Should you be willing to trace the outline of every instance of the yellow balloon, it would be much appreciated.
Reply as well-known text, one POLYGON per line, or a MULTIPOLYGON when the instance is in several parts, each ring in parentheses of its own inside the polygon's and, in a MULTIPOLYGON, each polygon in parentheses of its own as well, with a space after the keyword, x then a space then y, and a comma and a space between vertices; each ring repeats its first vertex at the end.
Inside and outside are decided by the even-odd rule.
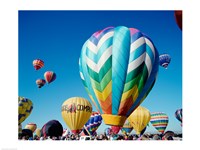
POLYGON ((67 99, 62 105, 62 117, 65 122, 69 128, 70 128, 72 132, 76 134, 80 133, 80 132, 84 125, 89 119, 92 113, 92 107, 91 103, 87 100, 83 98, 79 97, 74 97, 67 99))
POLYGON ((33 104, 31 100, 24 97, 19 96, 18 99, 18 124, 21 124, 31 113, 33 108, 33 104))
POLYGON ((37 136, 40 137, 41 135, 41 129, 37 128, 35 131, 37 136))
POLYGON ((38 126, 34 123, 28 123, 25 127, 25 129, 28 129, 32 131, 32 132, 36 132, 35 131, 37 127, 38 126))
POLYGON ((151 115, 148 109, 145 108, 141 106, 140 106, 135 110, 134 110, 130 116, 129 115, 128 120, 133 127, 136 132, 137 135, 138 133, 138 136, 145 127, 146 127, 150 120, 151 116, 151 115))

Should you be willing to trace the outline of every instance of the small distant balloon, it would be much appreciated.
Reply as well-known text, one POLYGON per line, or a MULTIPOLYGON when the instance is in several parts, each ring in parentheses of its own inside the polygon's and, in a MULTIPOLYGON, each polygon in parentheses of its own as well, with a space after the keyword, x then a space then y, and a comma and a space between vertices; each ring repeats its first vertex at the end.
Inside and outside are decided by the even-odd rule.
POLYGON ((56 79, 56 74, 52 71, 47 71, 44 73, 44 77, 46 81, 48 84, 52 82, 56 79))
POLYGON ((36 69, 34 70, 39 70, 40 69, 44 66, 44 62, 40 59, 37 59, 33 60, 33 67, 36 69))
POLYGON ((181 127, 182 125, 182 108, 177 110, 176 109, 175 115, 176 119, 180 121, 181 123, 181 127))
POLYGON ((159 62, 160 66, 164 67, 166 70, 168 66, 171 61, 171 58, 169 54, 163 54, 159 56, 159 62))
POLYGON ((38 87, 39 88, 40 88, 45 85, 46 81, 43 79, 38 79, 37 78, 36 83, 38 87))
POLYGON ((28 123, 25 127, 25 129, 29 129, 30 130, 34 133, 37 127, 38 126, 34 123, 28 123))

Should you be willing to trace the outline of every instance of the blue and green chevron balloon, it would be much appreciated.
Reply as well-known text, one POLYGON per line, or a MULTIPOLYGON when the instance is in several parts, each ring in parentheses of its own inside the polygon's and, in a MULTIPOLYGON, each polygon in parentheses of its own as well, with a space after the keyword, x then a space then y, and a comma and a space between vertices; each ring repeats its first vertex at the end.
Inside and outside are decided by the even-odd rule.
POLYGON ((82 48, 81 55, 79 61, 80 75, 86 90, 97 109, 102 115, 105 124, 111 125, 122 126, 127 118, 142 102, 146 97, 151 90, 155 82, 158 71, 159 59, 159 55, 151 39, 140 31, 134 28, 129 28, 122 26, 117 27, 108 27, 100 31, 95 32, 85 43, 82 48))

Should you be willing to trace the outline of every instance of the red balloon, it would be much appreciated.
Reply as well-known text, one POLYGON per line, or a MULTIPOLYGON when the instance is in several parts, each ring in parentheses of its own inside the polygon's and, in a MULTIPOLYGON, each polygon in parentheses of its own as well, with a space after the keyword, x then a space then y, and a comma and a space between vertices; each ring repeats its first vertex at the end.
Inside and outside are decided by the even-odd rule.
POLYGON ((174 13, 176 22, 180 29, 182 30, 182 10, 176 10, 174 13))
POLYGON ((46 81, 48 84, 52 82, 56 79, 56 74, 52 71, 47 71, 44 73, 44 77, 46 81))

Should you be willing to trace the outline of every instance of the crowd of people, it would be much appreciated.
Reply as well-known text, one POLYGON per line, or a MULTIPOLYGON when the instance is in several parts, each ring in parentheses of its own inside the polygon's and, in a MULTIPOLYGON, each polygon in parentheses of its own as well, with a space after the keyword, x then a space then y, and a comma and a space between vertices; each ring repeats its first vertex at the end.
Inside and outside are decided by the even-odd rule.
POLYGON ((93 136, 83 136, 76 134, 68 134, 64 136, 58 136, 60 137, 52 136, 44 136, 40 137, 36 135, 35 135, 32 137, 31 137, 28 135, 19 134, 18 139, 21 140, 65 140, 69 141, 78 140, 103 140, 107 141, 118 140, 182 140, 182 134, 174 134, 174 136, 165 136, 158 134, 143 134, 143 135, 139 137, 139 136, 135 134, 127 135, 115 134, 111 135, 101 134, 93 136))

